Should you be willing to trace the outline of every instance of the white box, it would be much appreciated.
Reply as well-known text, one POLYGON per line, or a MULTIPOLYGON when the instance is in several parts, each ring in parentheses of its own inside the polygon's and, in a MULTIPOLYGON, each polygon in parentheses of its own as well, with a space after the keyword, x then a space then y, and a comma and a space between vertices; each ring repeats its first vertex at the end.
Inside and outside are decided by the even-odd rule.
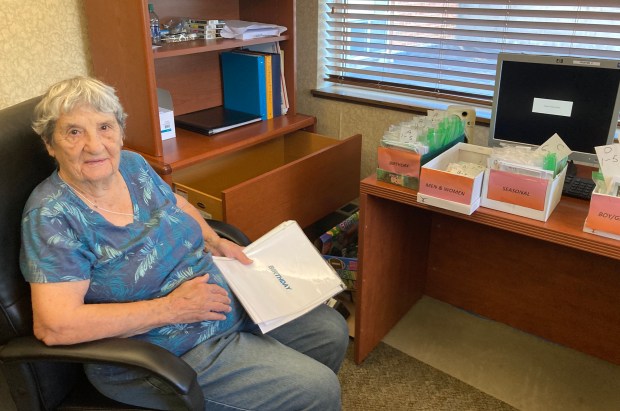
POLYGON ((552 180, 517 174, 506 171, 486 169, 484 175, 481 206, 541 221, 546 221, 561 199, 567 166, 552 180))
POLYGON ((172 110, 161 107, 159 107, 159 118, 161 134, 162 140, 165 140, 176 137, 174 118, 174 114, 172 110))
POLYGON ((158 88, 157 91, 157 96, 159 111, 160 129, 162 140, 166 140, 177 137, 176 136, 174 117, 174 111, 172 99, 170 93, 166 90, 158 88))
POLYGON ((491 148, 462 143, 460 143, 423 165, 421 170, 419 191, 417 197, 418 202, 446 209, 460 213, 470 215, 477 209, 480 204, 481 191, 483 176, 483 171, 474 177, 454 174, 444 171, 450 163, 466 162, 486 167, 488 158, 492 152, 491 148))
POLYGON ((592 194, 588 215, 584 223, 583 231, 589 233, 617 240, 620 240, 620 197, 599 193, 595 190, 592 194))

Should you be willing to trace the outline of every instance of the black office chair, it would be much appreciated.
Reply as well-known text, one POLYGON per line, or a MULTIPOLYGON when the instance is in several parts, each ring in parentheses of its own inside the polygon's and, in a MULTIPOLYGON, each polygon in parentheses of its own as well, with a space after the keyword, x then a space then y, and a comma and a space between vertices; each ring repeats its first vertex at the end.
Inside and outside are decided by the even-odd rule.
MULTIPOLYGON (((18 410, 104 410, 140 409, 113 401, 100 394, 89 383, 83 371, 82 363, 103 363, 120 364, 147 370, 174 388, 179 397, 189 410, 202 410, 204 406, 203 395, 197 383, 195 372, 189 365, 163 348, 141 341, 131 339, 113 338, 68 346, 46 346, 33 336, 32 312, 29 285, 25 282, 19 267, 20 232, 21 214, 26 201, 33 188, 53 171, 55 164, 48 154, 38 135, 32 131, 30 125, 33 108, 41 98, 35 98, 0 111, 0 163, 3 173, 0 181, 0 288, 0 368, 14 402, 18 410)), ((244 245, 250 244, 248 238, 239 230, 223 222, 209 221, 221 236, 244 245)))

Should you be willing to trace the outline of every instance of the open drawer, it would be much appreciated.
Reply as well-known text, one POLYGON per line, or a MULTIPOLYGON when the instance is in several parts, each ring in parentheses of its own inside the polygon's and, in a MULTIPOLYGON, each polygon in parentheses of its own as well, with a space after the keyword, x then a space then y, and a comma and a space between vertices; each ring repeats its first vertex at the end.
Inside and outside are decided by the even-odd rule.
POLYGON ((359 193, 361 150, 361 134, 342 140, 338 140, 305 131, 296 131, 261 144, 180 170, 173 173, 174 190, 199 209, 205 217, 223 220, 240 228, 253 241, 281 222, 287 220, 296 220, 303 228, 358 197, 359 193))

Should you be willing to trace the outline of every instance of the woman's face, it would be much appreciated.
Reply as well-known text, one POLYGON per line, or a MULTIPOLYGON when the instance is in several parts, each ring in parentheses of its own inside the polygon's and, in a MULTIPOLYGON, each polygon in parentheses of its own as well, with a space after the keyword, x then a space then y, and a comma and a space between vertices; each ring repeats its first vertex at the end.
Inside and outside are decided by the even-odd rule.
POLYGON ((123 143, 123 131, 113 113, 102 113, 87 105, 77 107, 70 112, 61 115, 56 124, 51 144, 47 144, 47 151, 58 161, 61 177, 71 184, 77 185, 105 183, 117 172, 120 160, 120 154, 123 143))

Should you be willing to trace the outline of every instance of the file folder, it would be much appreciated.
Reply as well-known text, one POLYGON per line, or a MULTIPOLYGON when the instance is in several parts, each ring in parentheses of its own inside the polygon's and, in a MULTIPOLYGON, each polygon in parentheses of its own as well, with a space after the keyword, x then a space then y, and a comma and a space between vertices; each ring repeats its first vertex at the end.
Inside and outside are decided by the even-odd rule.
POLYGON ((345 285, 334 269, 322 256, 306 236, 296 221, 290 220, 282 223, 245 248, 244 252, 254 261, 249 265, 244 265, 232 258, 214 256, 214 261, 252 319, 264 334, 308 312, 345 289, 345 285))

